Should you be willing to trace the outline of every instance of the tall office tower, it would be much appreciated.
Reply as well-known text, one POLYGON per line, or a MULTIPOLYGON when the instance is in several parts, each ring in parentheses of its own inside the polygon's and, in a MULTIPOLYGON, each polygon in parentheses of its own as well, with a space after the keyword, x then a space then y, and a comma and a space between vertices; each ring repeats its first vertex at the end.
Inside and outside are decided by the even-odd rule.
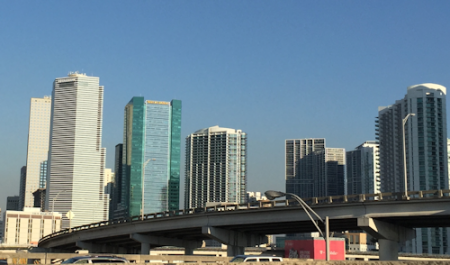
POLYGON ((190 135, 186 138, 185 193, 185 208, 192 208, 203 207, 209 202, 221 202, 244 203, 246 198, 246 157, 247 135, 242 130, 238 130, 215 126, 199 130, 190 135))
POLYGON ((345 195, 345 149, 341 148, 326 148, 322 150, 315 151, 305 156, 297 161, 297 174, 296 179, 298 179, 299 183, 296 195, 304 198, 340 195, 345 195))
POLYGON ((119 209, 124 209, 123 204, 124 202, 122 196, 122 187, 124 187, 123 178, 123 161, 122 163, 123 155, 123 144, 117 144, 115 147, 115 155, 114 170, 115 172, 110 205, 109 212, 109 219, 119 218, 125 216, 125 214, 115 212, 119 209))
POLYGON ((30 103, 29 130, 28 137, 27 160, 27 164, 25 178, 25 191, 20 193, 20 202, 21 210, 25 207, 33 207, 34 203, 34 198, 33 194, 37 189, 41 188, 40 182, 41 178, 41 163, 47 160, 48 155, 51 108, 51 97, 47 96, 41 98, 31 98, 30 103))
MULTIPOLYGON (((403 143, 405 142, 406 157, 407 189, 411 191, 426 190, 449 189, 447 147, 446 100, 446 88, 440 85, 427 83, 408 87, 406 96, 401 100, 397 100, 393 105, 386 107, 379 107, 379 113, 377 122, 379 138, 381 187, 381 192, 404 192, 404 168, 403 143), (413 112, 416 116, 407 116, 413 112), (405 131, 403 135, 403 127, 405 127, 405 131)), ((416 240, 413 240, 410 251, 418 253, 441 254, 447 252, 449 237, 443 228, 425 228, 416 230, 416 240)))
POLYGON ((181 100, 174 100, 170 102, 146 100, 142 97, 133 97, 125 108, 123 155, 124 185, 122 189, 122 195, 126 200, 127 215, 132 216, 140 215, 142 207, 145 213, 179 210, 180 147, 181 139, 181 100))
MULTIPOLYGON (((312 180, 309 176, 300 176, 298 173, 298 161, 304 157, 314 152, 324 150, 325 148, 325 138, 319 138, 315 139, 311 138, 309 139, 291 139, 285 141, 285 169, 286 191, 287 193, 291 193, 299 195, 306 195, 306 197, 311 197, 308 195, 312 195, 312 180), (307 193, 308 190, 311 191, 311 194, 307 193)), ((309 170, 312 171, 311 167, 309 170)))
POLYGON ((71 210, 74 215, 70 225, 77 226, 107 220, 108 214, 109 195, 104 193, 104 187, 105 149, 101 147, 103 96, 103 87, 99 85, 99 78, 77 73, 70 73, 68 77, 57 78, 54 82, 53 87, 50 143, 47 168, 48 172, 47 183, 46 210, 63 213, 62 227, 66 229, 69 225, 69 221, 66 217, 66 213, 71 210))
POLYGON ((346 152, 347 186, 347 194, 351 195, 354 194, 369 194, 380 193, 380 187, 379 156, 379 144, 375 141, 366 141, 354 150, 346 152))

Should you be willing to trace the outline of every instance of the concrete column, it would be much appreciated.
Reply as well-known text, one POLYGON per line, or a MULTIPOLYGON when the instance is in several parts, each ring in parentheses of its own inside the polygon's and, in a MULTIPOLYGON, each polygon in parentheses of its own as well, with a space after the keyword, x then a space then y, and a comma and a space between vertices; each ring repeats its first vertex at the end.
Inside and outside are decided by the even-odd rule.
POLYGON ((399 244, 398 242, 384 239, 380 239, 378 240, 379 246, 379 259, 383 261, 394 260, 398 260, 398 256, 399 244))
POLYGON ((141 255, 148 255, 150 254, 150 250, 151 248, 149 243, 145 243, 141 242, 141 255))
POLYGON ((227 245, 227 256, 233 256, 241 254, 244 254, 244 247, 253 247, 260 244, 267 243, 267 236, 263 235, 244 233, 237 231, 232 230, 228 230, 220 228, 205 226, 207 227, 202 227, 202 233, 207 236, 223 244, 227 245))
POLYGON ((130 238, 140 243, 141 243, 141 254, 150 255, 150 245, 157 246, 171 246, 184 247, 186 252, 192 254, 185 254, 188 255, 192 255, 194 249, 200 247, 202 242, 200 241, 194 241, 184 240, 172 238, 161 237, 136 233, 130 234, 130 238), (148 250, 147 248, 148 245, 148 250))
POLYGON ((195 254, 193 253, 196 247, 197 249, 197 246, 185 246, 185 251, 184 255, 191 255, 195 254))
POLYGON ((380 261, 394 260, 398 260, 398 244, 414 238, 415 236, 415 231, 412 229, 389 223, 377 220, 372 218, 366 217, 359 217, 357 221, 358 226, 372 236, 378 239, 378 242, 380 247, 379 252, 380 261))
POLYGON ((244 255, 245 253, 245 249, 244 247, 229 245, 227 247, 227 256, 229 257, 233 257, 237 255, 244 255))

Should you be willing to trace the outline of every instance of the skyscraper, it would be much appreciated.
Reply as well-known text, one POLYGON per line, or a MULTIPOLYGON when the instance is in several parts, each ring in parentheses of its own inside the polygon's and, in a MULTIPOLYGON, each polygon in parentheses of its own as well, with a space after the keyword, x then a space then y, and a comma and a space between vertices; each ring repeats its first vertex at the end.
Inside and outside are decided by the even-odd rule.
POLYGON ((242 130, 238 130, 215 126, 199 130, 189 135, 186 139, 185 198, 185 208, 191 208, 204 207, 207 202, 223 202, 244 203, 246 196, 246 159, 247 135, 242 130))
POLYGON ((122 187, 124 187, 123 180, 123 161, 122 163, 123 155, 123 144, 120 143, 115 146, 115 154, 114 169, 115 173, 114 176, 114 181, 113 185, 109 211, 109 219, 113 219, 117 217, 125 216, 125 214, 115 212, 120 208, 122 210, 124 209, 122 195, 122 187))
POLYGON ((123 167, 122 196, 125 200, 126 215, 133 216, 141 214, 141 208, 146 213, 151 213, 179 209, 180 146, 181 140, 181 100, 174 100, 170 102, 146 100, 142 97, 133 97, 125 108, 123 155, 123 167))
MULTIPOLYGON (((404 159, 406 159, 407 177, 407 187, 408 191, 449 189, 447 146, 446 101, 446 88, 440 85, 427 83, 408 87, 404 98, 387 107, 379 107, 379 113, 377 123, 377 132, 379 136, 380 160, 381 192, 404 192, 404 159), (406 157, 403 156, 403 140, 405 143, 406 157), (403 125, 406 129, 403 135, 403 125), (415 113, 406 120, 411 113, 415 113)), ((423 228, 416 230, 416 239, 407 251, 419 253, 440 254, 449 253, 448 228, 423 228)))
POLYGON ((33 193, 41 187, 41 172, 46 169, 42 166, 46 166, 46 162, 48 154, 49 142, 50 121, 51 107, 51 99, 48 95, 42 98, 31 98, 30 103, 29 130, 28 136, 27 159, 27 163, 24 184, 24 190, 21 190, 20 195, 20 211, 25 207, 33 207, 34 203, 34 198, 33 193))
POLYGON ((347 187, 347 194, 369 194, 380 193, 380 184, 381 186, 379 167, 379 144, 375 141, 366 141, 354 150, 346 152, 347 187))
POLYGON ((325 138, 311 138, 307 139, 291 139, 285 141, 285 163, 286 193, 292 193, 304 198, 322 196, 343 195, 345 192, 345 150, 341 148, 325 148, 325 138))
MULTIPOLYGON (((312 195, 312 182, 313 180, 308 176, 304 176, 300 177, 298 170, 298 161, 307 155, 312 153, 316 151, 320 151, 325 149, 325 138, 310 138, 308 139, 290 139, 285 141, 285 169, 286 191, 287 193, 300 194, 306 195, 308 197, 311 197, 307 195, 312 195), (311 193, 311 194, 304 194, 308 189, 311 193)), ((310 171, 313 169, 309 169, 310 171)))
POLYGON ((69 225, 69 221, 64 214, 71 210, 74 215, 70 225, 77 226, 107 220, 108 214, 109 195, 104 193, 104 179, 105 149, 101 147, 103 103, 103 87, 99 85, 99 78, 77 73, 71 73, 68 77, 58 78, 54 81, 53 88, 50 143, 48 160, 46 210, 63 213, 63 220, 62 227, 66 229, 69 225))

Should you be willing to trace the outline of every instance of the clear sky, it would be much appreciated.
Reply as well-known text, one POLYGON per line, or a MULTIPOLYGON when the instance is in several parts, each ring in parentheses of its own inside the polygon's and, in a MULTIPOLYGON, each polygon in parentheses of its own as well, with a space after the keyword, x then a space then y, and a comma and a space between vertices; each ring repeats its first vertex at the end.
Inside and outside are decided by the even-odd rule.
POLYGON ((431 82, 450 87, 450 1, 262 1, 6 1, 0 1, 0 134, 1 138, 0 167, 0 208, 5 209, 6 196, 19 194, 20 167, 26 164, 27 140, 30 98, 51 95, 53 79, 66 76, 70 70, 100 77, 100 84, 104 86, 103 146, 107 148, 107 167, 113 168, 114 146, 123 140, 123 108, 133 96, 143 96, 147 99, 166 101, 182 99, 182 138, 199 129, 216 125, 242 130, 248 133, 248 191, 284 190, 284 139, 325 137, 327 147, 341 147, 350 150, 364 142, 375 138, 374 123, 378 107, 389 105, 404 97, 408 85, 431 82))

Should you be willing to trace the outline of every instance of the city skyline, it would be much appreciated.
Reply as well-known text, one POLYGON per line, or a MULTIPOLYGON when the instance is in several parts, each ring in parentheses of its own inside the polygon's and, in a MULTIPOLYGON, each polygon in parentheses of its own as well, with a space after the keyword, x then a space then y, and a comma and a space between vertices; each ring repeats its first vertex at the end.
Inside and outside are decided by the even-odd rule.
MULTIPOLYGON (((326 138, 328 146, 352 150, 361 143, 375 139, 375 119, 378 107, 403 97, 406 86, 430 82, 449 87, 450 81, 448 62, 450 58, 446 44, 449 40, 449 18, 445 12, 450 6, 448 2, 397 1, 393 3, 363 2, 337 2, 305 3, 292 1, 274 2, 269 1, 237 3, 220 2, 174 3, 153 2, 124 5, 120 2, 92 3, 88 7, 72 3, 45 2, 24 4, 10 1, 1 4, 0 17, 0 34, 5 37, 0 55, 5 63, 0 66, 0 88, 2 94, 0 135, 5 138, 2 160, 7 166, 0 171, 1 193, 9 196, 18 195, 20 169, 26 164, 29 99, 50 94, 53 79, 76 70, 101 77, 105 90, 103 145, 107 150, 107 168, 113 168, 114 146, 122 142, 123 106, 134 96, 161 99, 179 99, 183 101, 183 122, 181 138, 198 129, 216 125, 241 129, 249 134, 248 190, 284 189, 284 139, 313 138, 326 138)), ((4 209, 6 198, 0 198, 0 208, 4 209)))

